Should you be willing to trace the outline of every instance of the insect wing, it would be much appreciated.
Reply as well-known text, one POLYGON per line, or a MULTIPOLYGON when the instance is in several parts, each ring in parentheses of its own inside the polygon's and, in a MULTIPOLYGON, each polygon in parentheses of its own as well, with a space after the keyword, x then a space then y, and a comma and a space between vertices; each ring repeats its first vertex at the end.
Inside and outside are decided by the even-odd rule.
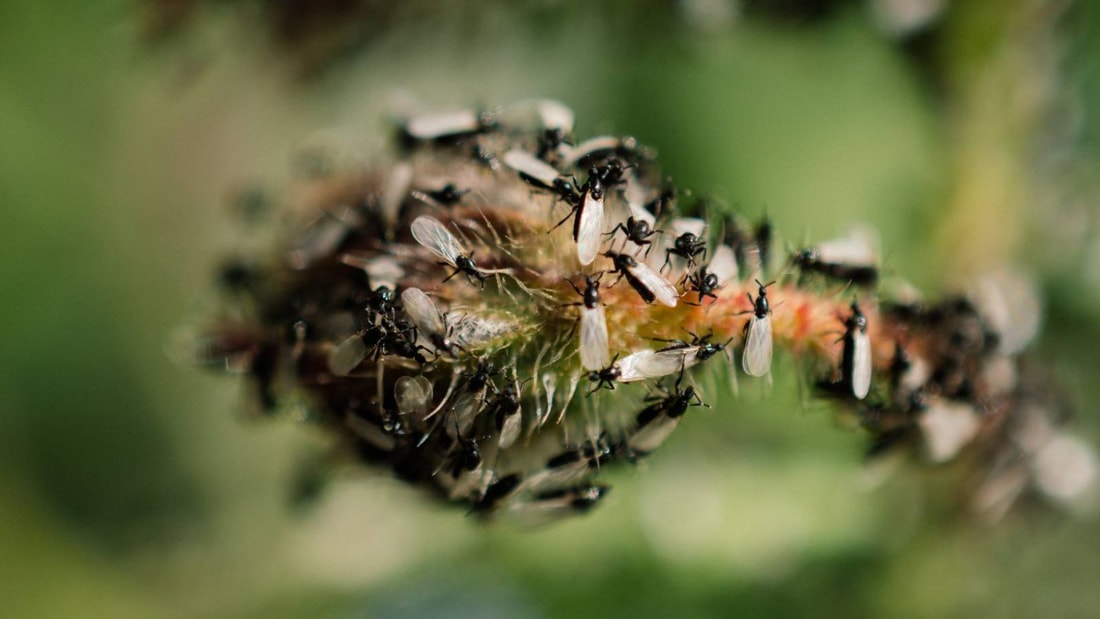
POLYGON ((621 359, 617 362, 620 372, 619 382, 625 383, 666 376, 680 371, 683 366, 684 358, 681 351, 665 351, 661 353, 651 350, 643 350, 631 354, 621 359), (675 352, 675 354, 665 354, 665 352, 675 352))
POLYGON ((382 255, 372 258, 368 258, 361 254, 355 253, 346 253, 339 256, 340 262, 348 266, 361 269, 365 271, 373 287, 386 286, 392 290, 397 287, 397 283, 405 274, 405 270, 394 257, 387 255, 382 255))
POLYGON ((508 517, 517 521, 525 526, 532 527, 547 526, 568 517, 588 511, 601 501, 608 491, 608 486, 589 486, 578 488, 549 492, 509 504, 507 513, 508 517))
POLYGON ((739 387, 738 376, 735 352, 730 346, 726 346, 723 350, 723 355, 725 358, 726 374, 728 378, 731 392, 736 396, 739 392, 739 387))
POLYGON ((379 203, 384 222, 390 225, 397 220, 401 205, 409 191, 414 173, 413 166, 407 162, 402 162, 393 167, 383 186, 379 203))
POLYGON ((706 228, 706 224, 705 220, 697 218, 677 218, 671 221, 671 227, 675 235, 679 236, 689 232, 699 238, 703 238, 706 228))
POLYGON ((454 265, 458 257, 465 254, 464 249, 445 226, 438 220, 429 216, 420 216, 411 223, 411 233, 416 241, 449 263, 454 265))
POLYGON ((670 348, 656 351, 654 357, 654 365, 663 368, 671 364, 675 364, 677 371, 682 368, 686 369, 697 365, 700 361, 698 354, 700 350, 700 346, 695 345, 679 348, 670 348))
POLYGON ((608 335, 605 312, 602 306, 598 305, 594 308, 582 310, 579 334, 580 342, 579 346, 582 365, 586 370, 597 371, 610 365, 610 358, 608 344, 608 335))
POLYGON ((567 134, 572 132, 575 122, 573 110, 559 101, 548 99, 525 99, 506 105, 498 110, 496 117, 500 124, 510 127, 524 127, 537 126, 549 130, 559 130, 567 134))
POLYGON ((446 429, 451 438, 457 438, 456 431, 464 437, 468 435, 483 407, 484 401, 484 390, 467 391, 460 392, 451 408, 454 416, 454 422, 447 420, 446 429))
POLYGON ((345 240, 353 228, 362 223, 358 216, 349 209, 344 208, 337 212, 325 213, 311 224, 300 236, 297 241, 294 249, 290 254, 289 259, 291 266, 296 269, 304 269, 321 258, 336 250, 345 240))
POLYGON ((394 388, 395 398, 399 411, 404 415, 410 415, 423 416, 428 410, 432 403, 433 390, 432 383, 426 378, 422 376, 403 376, 397 380, 394 388))
POLYGON ((522 429, 522 416, 521 411, 517 410, 506 417, 500 432, 498 444, 501 449, 507 449, 513 445, 520 434, 522 429))
POLYGON ((506 165, 517 171, 533 178, 546 186, 552 186, 555 180, 560 176, 560 172, 554 167, 523 150, 510 150, 503 155, 503 160, 506 165))
POLYGON ((415 326, 426 335, 443 335, 445 328, 442 317, 434 303, 423 291, 417 288, 409 288, 401 292, 402 305, 415 326))
POLYGON ((642 285, 651 292, 657 302, 669 307, 676 307, 678 300, 678 295, 674 286, 646 264, 639 262, 629 268, 631 275, 642 285))
POLYGON ((618 148, 623 145, 623 140, 617 137, 611 136, 602 136, 589 139, 583 142, 572 149, 564 161, 565 167, 573 167, 580 161, 586 157, 601 150, 613 150, 618 148))
POLYGON ((872 373, 872 364, 870 340, 867 334, 857 329, 852 335, 852 340, 854 349, 853 355, 851 383, 853 395, 860 400, 866 397, 870 388, 872 373))
POLYGON ((562 453, 548 460, 544 469, 530 476, 525 484, 525 489, 533 493, 543 493, 577 484, 592 474, 595 462, 582 450, 575 450, 562 453))
POLYGON ((664 402, 658 402, 643 410, 638 416, 636 431, 627 439, 627 447, 636 455, 647 455, 659 447, 673 433, 682 417, 670 418, 663 410, 666 406, 664 402))
MULTIPOLYGON (((636 205, 634 202, 629 202, 629 215, 640 221, 644 221, 648 223, 651 228, 656 225, 656 218, 651 213, 641 206, 636 205)), ((633 177, 631 175, 628 179, 628 190, 631 186, 630 181, 633 177)))
POLYGON ((592 264, 598 254, 603 232, 604 210, 604 199, 595 199, 591 191, 585 193, 584 203, 577 217, 577 233, 576 237, 578 258, 582 265, 592 264))
POLYGON ((746 374, 759 377, 769 373, 772 356, 772 332, 770 316, 758 317, 754 316, 751 320, 742 359, 742 367, 746 374))
POLYGON ((407 133, 418 140, 430 140, 452 135, 477 131, 480 127, 478 113, 470 109, 443 112, 434 112, 419 115, 410 119, 406 126, 407 133))
POLYGON ((878 261, 878 254, 874 231, 864 228, 857 228, 850 231, 848 236, 822 242, 817 245, 815 249, 820 260, 825 263, 836 264, 874 266, 878 261))
POLYGON ((712 259, 707 267, 708 271, 716 275, 720 285, 726 282, 737 279, 739 275, 739 269, 734 252, 728 245, 719 245, 715 250, 712 259))
POLYGON ((328 365, 330 372, 337 376, 347 376, 366 358, 367 350, 362 334, 354 334, 345 339, 335 346, 329 354, 328 365))
POLYGON ((981 422, 973 406, 969 404, 936 399, 932 401, 918 419, 918 424, 922 432, 927 456, 935 463, 947 462, 955 457, 978 433, 981 422))
POLYGON ((541 119, 543 127, 547 129, 559 129, 567 134, 572 132, 574 125, 575 119, 573 110, 559 101, 547 99, 538 100, 537 106, 538 112, 541 119))

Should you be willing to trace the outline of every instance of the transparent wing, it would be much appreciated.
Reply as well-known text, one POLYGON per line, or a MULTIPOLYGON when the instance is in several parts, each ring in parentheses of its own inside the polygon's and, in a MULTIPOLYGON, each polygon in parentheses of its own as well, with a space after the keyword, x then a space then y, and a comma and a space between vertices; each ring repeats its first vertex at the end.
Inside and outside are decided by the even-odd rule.
POLYGON ((522 429, 522 413, 518 410, 506 417, 503 425, 501 429, 498 444, 501 449, 507 449, 513 445, 520 434, 522 429))
POLYGON ((555 100, 534 98, 517 101, 499 108, 496 117, 500 123, 509 127, 529 127, 536 126, 545 129, 559 129, 567 134, 573 131, 574 123, 574 112, 561 102, 555 100))
POLYGON ((594 466, 591 458, 581 450, 564 452, 548 460, 544 468, 530 476, 524 483, 524 488, 529 492, 537 494, 572 486, 579 483, 592 474, 594 466))
MULTIPOLYGON (((650 453, 659 447, 668 438, 678 425, 682 417, 671 418, 662 412, 660 412, 635 429, 634 433, 627 439, 627 444, 631 451, 641 455, 650 453)), ((645 414, 645 410, 639 417, 641 419, 645 414)), ((652 406, 662 406, 661 402, 652 406)))
POLYGON ((815 247, 819 258, 822 262, 833 264, 858 265, 874 266, 878 261, 877 244, 874 231, 864 227, 852 229, 847 236, 822 242, 815 247))
POLYGON ((547 526, 561 520, 589 510, 597 504, 607 493, 607 486, 589 486, 549 493, 510 502, 503 515, 527 527, 536 527, 547 526))
POLYGON ((697 365, 699 361, 697 354, 699 350, 699 346, 685 346, 687 347, 665 349, 656 351, 654 363, 664 365, 674 363, 678 371, 681 367, 686 369, 697 365))
POLYGON ((672 247, 675 239, 675 235, 667 231, 663 231, 653 236, 651 244, 647 253, 643 255, 645 264, 653 270, 659 272, 663 265, 666 255, 667 250, 672 247))
POLYGON ((734 252, 728 245, 719 245, 715 250, 712 258, 708 266, 708 271, 716 275, 720 284, 737 279, 739 275, 739 269, 734 252))
POLYGON ((608 335, 605 312, 601 305, 593 309, 584 309, 581 316, 581 322, 579 332, 579 347, 582 364, 585 369, 591 371, 597 371, 609 365, 610 359, 608 344, 608 335))
POLYGON ((968 296, 976 305, 979 313, 1000 336, 998 348, 1002 354, 1010 355, 1020 352, 1037 334, 1041 316, 1039 298, 1033 282, 1019 274, 1013 274, 1006 270, 998 270, 981 277, 968 286, 968 296))
POLYGON ((425 335, 443 335, 445 328, 441 315, 433 301, 421 290, 417 288, 408 288, 401 292, 402 305, 415 326, 425 335))
POLYGON ((511 150, 503 154, 502 160, 508 167, 532 177, 545 185, 552 185, 561 174, 557 169, 526 151, 520 150, 511 150))
POLYGON ((406 131, 413 137, 420 140, 429 140, 447 136, 475 131, 480 127, 478 113, 470 109, 426 113, 411 118, 406 125, 406 131))
POLYGON ((327 212, 323 214, 301 233, 289 257, 291 265, 295 268, 302 269, 335 250, 343 243, 352 229, 362 223, 358 216, 351 210, 346 208, 335 212, 327 212))
POLYGON ((683 354, 668 355, 651 350, 643 350, 631 354, 619 360, 617 364, 620 370, 619 381, 624 383, 666 376, 680 371, 683 363, 683 354))
POLYGON ((1095 491, 1098 468, 1095 454, 1091 446, 1082 439, 1063 433, 1057 433, 1038 450, 1034 461, 1035 483, 1044 494, 1063 501, 1071 501, 1081 498, 1086 492, 1095 491))
POLYGON ((872 377, 872 362, 870 342, 867 334, 857 330, 853 335, 854 350, 851 382, 853 394, 856 398, 861 399, 865 398, 869 391, 872 377))
POLYGON ((337 376, 347 376, 361 363, 366 356, 367 350, 361 334, 354 334, 345 339, 335 346, 329 354, 328 365, 330 372, 337 376))
POLYGON ((762 318, 753 317, 750 323, 748 334, 742 358, 742 366, 745 373, 751 376, 763 376, 769 372, 772 356, 772 332, 770 316, 766 316, 762 318))
POLYGON ((426 378, 422 376, 403 376, 397 380, 394 388, 396 402, 401 415, 413 415, 421 417, 428 411, 432 404, 433 390, 432 383, 426 378))
POLYGON ((965 403, 945 401, 937 398, 931 402, 918 419, 918 424, 921 429, 927 455, 933 462, 940 463, 953 459, 976 435, 980 427, 980 420, 973 406, 965 403))
POLYGON ((588 155, 598 151, 619 148, 622 144, 622 139, 612 136, 600 136, 585 141, 579 144, 571 150, 563 162, 564 166, 568 168, 574 167, 576 163, 588 155))
POLYGON ((383 219, 386 223, 391 225, 397 220, 400 210, 400 206, 408 194, 414 173, 413 166, 407 162, 400 162, 393 167, 382 188, 379 204, 383 219))
POLYGON ((543 127, 547 129, 559 129, 568 134, 572 132, 574 125, 574 111, 559 101, 548 99, 542 99, 537 102, 537 109, 542 122, 543 127))
POLYGON ((383 255, 369 258, 364 255, 356 253, 346 253, 339 256, 339 261, 346 265, 364 270, 368 276, 370 284, 374 287, 385 286, 393 290, 397 288, 397 283, 405 274, 405 270, 393 256, 383 255))
POLYGON ((691 233, 700 238, 704 237, 706 226, 705 220, 698 218, 677 218, 671 221, 671 227, 673 232, 677 236, 687 233, 691 233))
POLYGON ((481 413, 484 403, 484 390, 471 391, 467 390, 457 396, 452 407, 453 421, 449 418, 445 422, 446 431, 452 438, 456 438, 456 431, 465 437, 469 435, 477 416, 481 413))
MULTIPOLYGON (((632 200, 629 204, 630 214, 637 220, 646 221, 652 228, 656 223, 656 218, 644 208, 642 206, 635 204, 632 200)), ((631 186, 628 180, 628 190, 631 186)))
POLYGON ((651 349, 635 352, 615 362, 620 371, 619 382, 631 382, 650 378, 641 371, 640 366, 643 366, 647 357, 651 357, 654 353, 651 349))
POLYGON ((657 302, 670 307, 676 307, 678 300, 678 295, 675 287, 657 272, 644 263, 638 262, 635 266, 630 269, 632 275, 649 290, 652 292, 657 302))
POLYGON ((453 265, 459 256, 465 253, 464 249, 445 226, 438 220, 430 216, 420 216, 413 221, 410 228, 412 235, 417 242, 449 263, 453 265))
POLYGON ((739 394, 739 377, 736 365, 736 359, 734 349, 730 346, 726 346, 723 351, 723 355, 725 358, 725 373, 728 378, 731 391, 735 396, 739 394))
POLYGON ((364 268, 370 279, 371 284, 376 287, 385 286, 394 291, 397 287, 397 282, 405 275, 405 271, 394 257, 386 255, 382 255, 375 258, 365 265, 364 268))
POLYGON ((578 259, 582 265, 587 265, 592 263, 598 255, 603 233, 604 207, 604 200, 592 198, 592 192, 586 192, 583 205, 579 215, 578 232, 576 241, 577 245, 578 259))

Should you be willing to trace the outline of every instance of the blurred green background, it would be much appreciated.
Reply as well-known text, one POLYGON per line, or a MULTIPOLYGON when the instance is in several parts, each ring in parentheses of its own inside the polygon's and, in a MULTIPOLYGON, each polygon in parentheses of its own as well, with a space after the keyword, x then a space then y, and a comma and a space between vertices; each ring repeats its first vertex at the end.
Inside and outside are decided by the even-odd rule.
POLYGON ((720 195, 754 219, 766 211, 791 242, 828 238, 855 221, 878 227, 888 268, 933 292, 1007 260, 1034 273, 1046 297, 1046 325, 1033 362, 1052 367, 1081 413, 1073 426, 1093 444, 1100 443, 1096 338, 1100 336, 1100 227, 1095 203, 1100 126, 1088 114, 1100 104, 1100 19, 1089 2, 961 0, 924 30, 902 37, 882 8, 907 2, 762 1, 451 3, 412 2, 395 10, 366 13, 361 31, 323 22, 316 30, 342 39, 274 37, 261 2, 159 2, 162 14, 131 2, 59 3, 7 0, 0 4, 0 473, 0 617, 720 617, 1094 617, 1100 615, 1100 533, 1094 517, 1030 516, 989 529, 953 516, 945 472, 907 469, 878 485, 861 465, 862 437, 837 425, 825 407, 803 402, 792 371, 780 372, 770 393, 744 383, 739 400, 711 388, 716 407, 694 415, 643 470, 615 470, 611 498, 592 515, 533 533, 480 525, 387 479, 366 474, 339 478, 311 509, 292 508, 289 494, 301 466, 324 449, 321 437, 286 420, 263 424, 244 418, 235 381, 190 368, 172 353, 183 328, 200 323, 216 304, 212 281, 217 262, 246 236, 228 208, 232 192, 255 183, 276 188, 289 176, 292 148, 317 128, 341 126, 341 138, 376 154, 385 145, 387 105, 402 90, 434 106, 495 103, 533 96, 555 97, 575 107, 580 133, 627 132, 658 149, 664 167, 684 185, 720 195))

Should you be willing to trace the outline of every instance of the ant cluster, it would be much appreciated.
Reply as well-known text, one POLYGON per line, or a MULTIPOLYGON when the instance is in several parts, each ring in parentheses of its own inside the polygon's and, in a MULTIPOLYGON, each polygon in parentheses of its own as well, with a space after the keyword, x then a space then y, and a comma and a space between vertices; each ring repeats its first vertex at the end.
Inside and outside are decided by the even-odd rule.
POLYGON ((768 381, 776 347, 812 376, 818 393, 833 400, 871 434, 873 455, 910 445, 931 462, 947 462, 966 450, 989 455, 973 496, 982 512, 1004 511, 1026 493, 1057 496, 1035 465, 1037 450, 1064 435, 1052 421, 1029 453, 1018 436, 1058 417, 1021 375, 1017 356, 1034 334, 1033 298, 1000 284, 931 305, 915 298, 878 301, 881 268, 872 243, 863 234, 793 251, 783 266, 770 265, 774 232, 768 219, 754 226, 703 201, 681 209, 681 193, 659 173, 653 152, 626 136, 573 140, 573 112, 555 101, 533 100, 493 110, 415 113, 399 121, 396 162, 382 168, 338 170, 304 179, 293 212, 313 214, 287 232, 275 260, 234 263, 221 274, 235 309, 206 330, 198 352, 201 361, 248 374, 259 410, 275 412, 287 401, 307 401, 309 419, 330 430, 344 452, 482 516, 507 516, 538 524, 589 510, 609 492, 597 479, 604 466, 639 461, 666 442, 691 407, 707 406, 693 375, 702 368, 722 373, 733 386, 741 374, 768 381))

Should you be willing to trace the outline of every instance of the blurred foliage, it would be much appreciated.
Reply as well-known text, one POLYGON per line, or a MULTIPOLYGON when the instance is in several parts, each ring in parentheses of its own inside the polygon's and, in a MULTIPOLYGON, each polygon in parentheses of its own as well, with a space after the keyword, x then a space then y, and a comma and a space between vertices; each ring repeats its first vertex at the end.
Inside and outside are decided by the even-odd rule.
POLYGON ((831 236, 855 220, 880 228, 889 269, 931 289, 963 278, 987 258, 1023 261, 1048 290, 1048 325, 1035 362, 1050 365, 1083 411, 1077 427, 1097 443, 1095 347, 1080 345, 1100 335, 1100 232, 1096 210, 1097 128, 1086 113, 1100 105, 1100 16, 1090 3, 1026 2, 956 2, 929 31, 901 41, 876 27, 863 2, 749 3, 743 12, 730 3, 494 3, 484 8, 425 2, 371 32, 371 43, 306 82, 283 54, 272 52, 250 12, 241 18, 216 1, 154 50, 142 40, 146 5, 120 1, 69 5, 13 0, 0 4, 0 223, 3 232, 0 394, 0 615, 18 617, 575 616, 1096 616, 1099 530, 1089 518, 1031 517, 988 530, 949 517, 949 500, 933 491, 950 472, 906 470, 868 492, 858 435, 836 427, 827 410, 802 402, 793 372, 780 373, 771 392, 743 383, 738 400, 713 387, 715 409, 695 416, 642 471, 617 470, 610 504, 583 519, 536 533, 481 527, 455 512, 436 510, 398 484, 361 474, 340 476, 311 509, 291 510, 286 503, 300 464, 324 449, 315 436, 289 422, 253 423, 235 410, 234 382, 187 367, 173 353, 179 326, 198 322, 213 303, 211 276, 221 256, 248 236, 226 206, 233 191, 257 182, 278 187, 294 145, 315 128, 338 124, 369 153, 385 144, 387 100, 400 88, 432 104, 470 104, 552 95, 576 108, 582 133, 627 131, 659 149, 668 173, 701 192, 714 193, 754 217, 767 212, 791 242, 831 236))

